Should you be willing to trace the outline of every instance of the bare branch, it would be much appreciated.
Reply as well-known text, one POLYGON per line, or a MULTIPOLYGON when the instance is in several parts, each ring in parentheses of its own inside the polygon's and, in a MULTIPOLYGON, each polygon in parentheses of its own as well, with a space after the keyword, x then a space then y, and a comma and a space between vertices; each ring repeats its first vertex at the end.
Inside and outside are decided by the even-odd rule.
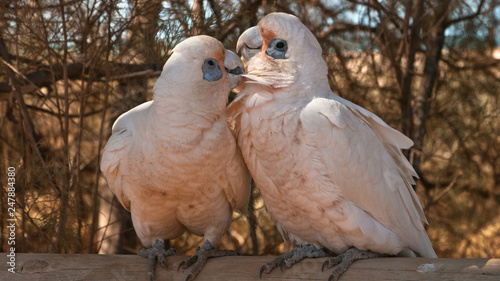
POLYGON ((463 175, 463 171, 458 171, 446 188, 442 190, 439 194, 432 198, 432 200, 427 203, 424 208, 424 210, 428 210, 430 207, 436 203, 450 191, 455 185, 458 179, 463 175))
POLYGON ((475 18, 481 14, 481 11, 485 1, 483 0, 481 0, 477 8, 476 12, 475 12, 472 14, 461 17, 454 19, 450 19, 446 21, 445 22, 445 26, 449 26, 460 22, 470 20, 475 18))
MULTIPOLYGON (((160 74, 163 64, 162 62, 139 64, 129 64, 109 62, 111 70, 111 72, 119 74, 111 77, 106 77, 99 65, 94 67, 96 69, 85 69, 84 63, 70 63, 66 65, 69 79, 81 79, 90 80, 85 74, 93 71, 94 75, 91 80, 96 81, 106 81, 119 80, 128 78, 153 77, 160 74)), ((63 64, 57 64, 52 67, 52 72, 48 69, 44 69, 32 72, 24 75, 11 65, 9 64, 15 71, 19 75, 24 79, 24 83, 19 81, 20 88, 23 94, 34 91, 33 89, 41 90, 39 88, 51 86, 56 82, 63 79, 63 64), (24 87, 29 84, 35 87, 24 87)), ((12 87, 6 82, 2 82, 0 85, 0 100, 6 100, 12 91, 12 87)))
POLYGON ((40 159, 43 163, 45 160, 45 156, 40 149, 34 127, 31 117, 28 112, 21 90, 20 91, 21 86, 18 81, 13 70, 10 67, 10 57, 2 35, 0 33, 0 56, 2 57, 2 61, 8 68, 7 72, 17 99, 19 105, 22 118, 25 123, 25 127, 28 133, 28 137, 31 144, 36 153, 40 156, 40 159))

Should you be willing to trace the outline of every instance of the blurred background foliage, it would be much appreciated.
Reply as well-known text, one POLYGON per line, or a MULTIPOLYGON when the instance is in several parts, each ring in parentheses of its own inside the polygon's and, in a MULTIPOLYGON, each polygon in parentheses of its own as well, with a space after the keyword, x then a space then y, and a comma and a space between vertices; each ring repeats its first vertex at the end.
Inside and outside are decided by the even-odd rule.
MULTIPOLYGON (((0 197, 0 251, 5 252, 7 248, 6 180, 8 167, 16 167, 17 233, 16 252, 81 253, 135 253, 140 245, 131 224, 130 216, 113 196, 99 170, 102 149, 110 134, 112 123, 121 113, 152 98, 152 87, 173 47, 187 37, 198 34, 211 35, 223 42, 228 49, 234 49, 238 36, 267 13, 281 11, 296 15, 309 27, 321 43, 329 69, 329 81, 334 92, 370 110, 415 141, 415 147, 405 152, 420 175, 416 188, 429 219, 428 232, 439 257, 500 257, 500 29, 500 0, 414 0, 284 1, 250 0, 243 1, 221 0, 168 1, 124 0, 98 1, 0 0, 0 146, 2 155, 0 181, 5 190, 0 197)), ((237 249, 246 254, 277 255, 290 246, 285 244, 265 212, 258 190, 254 190, 248 216, 234 215, 234 222, 218 246, 237 249)), ((169 243, 182 254, 193 253, 203 239, 187 233, 169 243)))

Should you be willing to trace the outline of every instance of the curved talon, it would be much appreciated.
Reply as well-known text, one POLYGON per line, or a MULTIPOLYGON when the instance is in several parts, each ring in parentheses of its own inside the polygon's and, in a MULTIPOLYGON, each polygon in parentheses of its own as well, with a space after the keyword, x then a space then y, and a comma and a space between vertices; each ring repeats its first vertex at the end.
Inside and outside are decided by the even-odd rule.
POLYGON ((201 248, 199 247, 194 255, 183 261, 178 265, 177 272, 181 268, 186 269, 191 266, 193 266, 191 271, 187 277, 186 277, 185 281, 189 281, 194 280, 203 268, 206 262, 209 258, 213 258, 217 257, 238 255, 240 253, 233 250, 215 249, 215 247, 206 240, 201 248))
POLYGON ((296 247, 290 251, 274 259, 270 262, 261 267, 259 274, 259 278, 263 277, 262 276, 263 272, 269 273, 275 269, 279 265, 281 272, 284 272, 284 266, 288 269, 292 267, 295 264, 301 261, 307 257, 311 257, 316 258, 325 256, 325 253, 323 249, 319 249, 315 247, 315 246, 311 244, 306 244, 308 245, 303 245, 296 247))
POLYGON ((267 264, 263 266, 260 268, 259 277, 260 280, 262 277, 262 275, 265 269, 267 269, 267 264))
POLYGON ((321 270, 323 272, 325 267, 328 266, 329 262, 329 260, 326 260, 323 264, 321 270))
POLYGON ((369 250, 360 250, 354 247, 352 247, 343 253, 339 255, 324 262, 322 269, 323 271, 325 267, 331 268, 335 268, 327 281, 338 281, 341 275, 348 270, 349 266, 355 261, 360 260, 372 258, 386 256, 386 255, 373 252, 369 250))
POLYGON ((163 268, 167 268, 167 264, 166 257, 176 254, 176 249, 172 248, 165 250, 164 242, 160 240, 156 240, 155 244, 150 248, 146 249, 144 248, 140 248, 137 254, 142 257, 146 258, 148 261, 148 269, 147 273, 150 281, 152 281, 155 277, 156 262, 160 264, 163 268))
POLYGON ((199 251, 192 256, 185 260, 180 263, 177 269, 177 273, 182 266, 182 269, 186 269, 197 262, 199 258, 199 251))
POLYGON ((177 268, 177 272, 179 272, 180 268, 185 264, 185 260, 180 263, 179 264, 177 268))
POLYGON ((339 256, 332 258, 324 262, 322 268, 322 272, 326 266, 329 269, 333 268, 333 267, 342 263, 343 262, 343 258, 342 256, 339 256))

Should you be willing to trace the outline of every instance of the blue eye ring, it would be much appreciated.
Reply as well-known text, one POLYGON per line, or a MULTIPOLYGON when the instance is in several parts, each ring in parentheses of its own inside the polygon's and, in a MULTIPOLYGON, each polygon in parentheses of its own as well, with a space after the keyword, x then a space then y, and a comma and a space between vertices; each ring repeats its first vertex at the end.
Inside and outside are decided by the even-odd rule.
POLYGON ((221 77, 222 79, 223 73, 221 69, 217 60, 213 58, 207 58, 203 63, 202 69, 203 75, 203 79, 210 82, 214 82, 220 80, 221 77))
POLYGON ((271 57, 275 59, 286 59, 286 54, 288 49, 287 42, 284 40, 279 38, 275 38, 268 44, 268 48, 266 50, 266 54, 271 57))

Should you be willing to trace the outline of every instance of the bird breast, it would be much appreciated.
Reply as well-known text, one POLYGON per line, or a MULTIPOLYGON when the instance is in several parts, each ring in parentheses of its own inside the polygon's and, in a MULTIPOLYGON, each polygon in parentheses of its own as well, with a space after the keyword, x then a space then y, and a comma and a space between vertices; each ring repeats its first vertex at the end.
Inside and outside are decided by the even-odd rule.
MULTIPOLYGON (((265 202, 266 208, 271 217, 277 224, 279 229, 289 234, 298 233, 305 234, 304 237, 315 235, 309 219, 310 213, 307 206, 318 200, 315 194, 302 187, 314 184, 309 174, 303 172, 307 170, 304 162, 299 160, 308 157, 300 154, 303 150, 293 148, 302 144, 301 125, 299 119, 300 109, 293 106, 285 106, 278 104, 266 103, 256 107, 247 108, 242 112, 240 122, 240 131, 238 139, 244 157, 265 202), (298 155, 292 151, 299 151, 298 155)), ((329 201, 334 201, 334 197, 330 197, 329 201)))

